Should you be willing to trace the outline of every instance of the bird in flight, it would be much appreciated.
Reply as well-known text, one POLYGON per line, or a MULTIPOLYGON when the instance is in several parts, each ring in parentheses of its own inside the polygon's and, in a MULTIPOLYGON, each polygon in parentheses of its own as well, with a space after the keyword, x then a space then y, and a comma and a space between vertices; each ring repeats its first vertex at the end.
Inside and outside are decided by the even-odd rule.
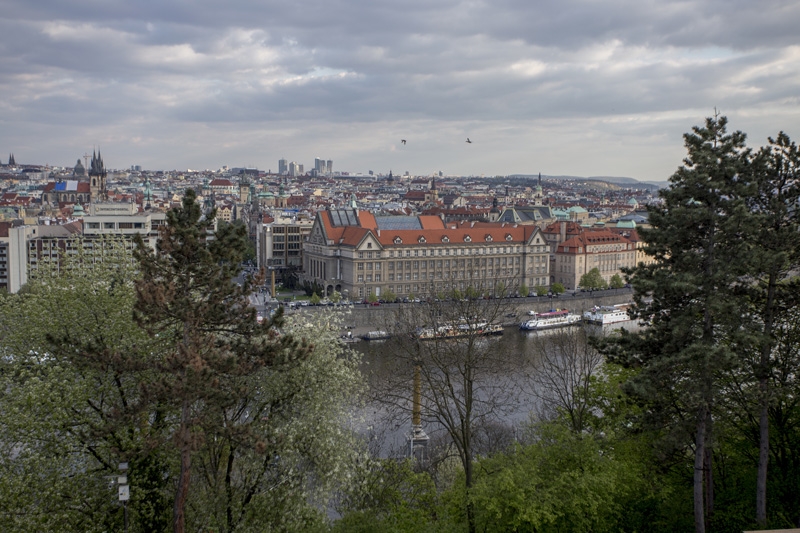
POLYGON ((401 143, 404 145, 406 144, 406 140, 405 139, 401 139, 401 143))
POLYGON ((466 140, 467 143, 472 143, 472 142, 468 137, 466 140))

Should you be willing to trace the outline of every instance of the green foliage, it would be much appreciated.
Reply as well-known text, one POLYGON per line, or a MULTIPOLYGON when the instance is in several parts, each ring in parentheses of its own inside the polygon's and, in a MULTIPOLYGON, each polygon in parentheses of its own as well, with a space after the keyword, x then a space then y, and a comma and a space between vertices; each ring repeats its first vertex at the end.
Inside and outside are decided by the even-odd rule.
POLYGON ((332 532, 382 531, 391 532, 433 531, 433 526, 436 522, 438 499, 436 488, 429 474, 413 470, 411 462, 404 460, 399 461, 388 459, 368 461, 358 470, 343 494, 338 510, 343 516, 333 525, 332 532))
POLYGON ((316 282, 310 283, 304 279, 302 286, 302 290, 306 293, 306 295, 310 297, 314 294, 324 294, 325 288, 321 285, 316 282))
POLYGON ((378 301, 378 297, 377 296, 374 292, 370 292, 367 298, 367 301, 371 303, 374 303, 378 301))
POLYGON ((522 284, 519 289, 519 293, 521 297, 526 297, 530 294, 530 290, 528 286, 526 284, 522 284))
POLYGON ((334 303, 337 303, 341 301, 342 297, 341 293, 337 291, 333 291, 331 295, 329 296, 329 300, 334 303))
POLYGON ((556 282, 551 285, 550 290, 555 294, 561 294, 565 292, 565 288, 563 284, 556 282))
POLYGON ((623 288, 624 286, 624 282, 622 278, 619 274, 615 274, 610 278, 609 283, 609 287, 615 289, 623 288))
POLYGON ((314 292, 311 296, 309 300, 310 304, 314 305, 318 305, 321 301, 321 299, 317 292, 314 292))
POLYGON ((397 296, 394 292, 387 289, 383 293, 383 298, 385 301, 392 302, 396 300, 397 296))
POLYGON ((479 291, 475 288, 471 286, 470 286, 465 289, 464 296, 465 298, 474 300, 480 297, 480 295, 479 291))
POLYGON ((4 356, 0 365, 0 529, 7 531, 99 531, 122 528, 122 515, 114 496, 117 487, 108 485, 108 477, 118 473, 118 462, 129 460, 129 479, 132 486, 131 523, 134 531, 162 530, 168 527, 172 501, 168 489, 173 470, 167 456, 151 446, 160 441, 164 418, 141 403, 141 388, 154 379, 150 366, 162 349, 160 339, 151 339, 131 320, 134 299, 132 258, 120 241, 103 241, 103 262, 94 262, 80 240, 72 243, 76 254, 61 258, 61 264, 42 262, 24 291, 0 301, 0 348, 4 356))
POLYGON ((580 278, 579 286, 586 289, 595 290, 605 289, 607 286, 606 282, 603 278, 598 268, 594 267, 580 278))
POLYGON ((535 287, 536 296, 546 296, 549 290, 547 286, 543 286, 539 285, 535 287))
POLYGON ((477 479, 471 494, 477 518, 477 529, 483 531, 535 531, 544 533, 566 531, 619 531, 618 524, 626 510, 624 503, 633 499, 641 482, 641 474, 634 465, 616 461, 609 449, 604 449, 598 440, 590 436, 574 433, 558 424, 546 424, 535 427, 535 443, 479 462, 477 479))

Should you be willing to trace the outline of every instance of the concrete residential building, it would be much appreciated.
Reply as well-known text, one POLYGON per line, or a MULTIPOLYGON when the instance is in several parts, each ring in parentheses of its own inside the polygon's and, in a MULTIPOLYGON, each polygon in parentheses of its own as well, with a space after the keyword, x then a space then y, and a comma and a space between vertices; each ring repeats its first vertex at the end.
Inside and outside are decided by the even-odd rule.
POLYGON ((437 216, 375 216, 369 212, 352 209, 337 209, 318 212, 311 233, 304 246, 303 280, 323 287, 326 294, 338 291, 351 298, 364 298, 371 293, 379 296, 388 290, 399 296, 417 295, 430 296, 432 292, 473 289, 482 293, 492 294, 500 285, 512 293, 524 284, 530 287, 549 284, 549 249, 540 229, 535 226, 527 226, 473 222, 445 223, 437 216))
POLYGON ((257 261, 259 267, 274 268, 280 272, 278 277, 282 278, 283 270, 290 269, 301 269, 303 264, 303 243, 311 231, 313 221, 308 219, 300 219, 296 217, 280 217, 274 218, 266 215, 258 226, 256 235, 257 261))

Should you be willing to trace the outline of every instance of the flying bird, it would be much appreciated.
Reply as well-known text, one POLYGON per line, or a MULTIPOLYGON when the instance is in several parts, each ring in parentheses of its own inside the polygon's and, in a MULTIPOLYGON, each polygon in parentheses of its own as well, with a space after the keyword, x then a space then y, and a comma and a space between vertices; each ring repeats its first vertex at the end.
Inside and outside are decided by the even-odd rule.
POLYGON ((466 140, 467 143, 472 143, 472 142, 468 137, 466 140))
POLYGON ((406 140, 405 139, 401 139, 401 143, 404 145, 406 144, 406 140))

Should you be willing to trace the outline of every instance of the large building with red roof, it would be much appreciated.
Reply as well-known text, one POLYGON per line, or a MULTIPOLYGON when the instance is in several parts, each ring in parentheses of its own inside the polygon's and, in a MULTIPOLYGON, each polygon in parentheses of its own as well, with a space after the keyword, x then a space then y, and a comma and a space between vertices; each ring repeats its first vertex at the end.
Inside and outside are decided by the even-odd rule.
POLYGON ((566 289, 571 290, 579 287, 581 277, 596 267, 607 284, 615 274, 621 275, 623 268, 636 266, 637 254, 636 244, 621 233, 607 229, 586 229, 575 235, 569 236, 564 240, 558 243, 554 257, 554 263, 551 269, 554 282, 561 283, 566 289))
POLYGON ((337 290, 355 300, 373 294, 380 296, 388 291, 398 296, 429 296, 456 289, 462 291, 471 288, 483 294, 494 294, 500 287, 509 292, 516 292, 523 284, 529 287, 549 285, 549 248, 540 229, 536 226, 463 221, 446 223, 436 216, 376 216, 369 212, 352 209, 319 211, 304 247, 303 280, 322 287, 327 295, 337 290))

